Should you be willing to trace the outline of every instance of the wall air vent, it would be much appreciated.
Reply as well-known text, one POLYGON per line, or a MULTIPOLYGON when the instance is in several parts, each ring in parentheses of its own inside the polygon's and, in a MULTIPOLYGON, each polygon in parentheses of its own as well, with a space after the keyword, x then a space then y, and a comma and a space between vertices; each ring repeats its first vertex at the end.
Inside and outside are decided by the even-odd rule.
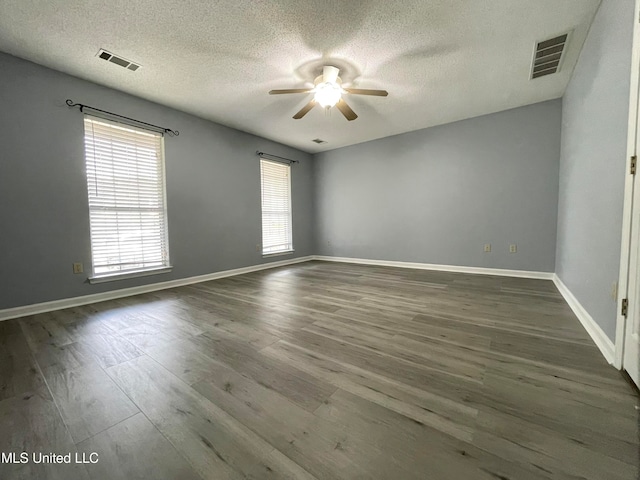
POLYGON ((135 71, 140 68, 140 65, 113 54, 103 49, 100 49, 97 56, 102 59, 110 62, 132 71, 135 71))
POLYGON ((542 41, 537 43, 531 73, 531 79, 533 79, 556 73, 559 69, 569 34, 565 34, 548 40, 542 41))
POLYGON ((327 143, 327 141, 317 138, 315 139, 312 140, 312 141, 318 144, 322 144, 327 143))

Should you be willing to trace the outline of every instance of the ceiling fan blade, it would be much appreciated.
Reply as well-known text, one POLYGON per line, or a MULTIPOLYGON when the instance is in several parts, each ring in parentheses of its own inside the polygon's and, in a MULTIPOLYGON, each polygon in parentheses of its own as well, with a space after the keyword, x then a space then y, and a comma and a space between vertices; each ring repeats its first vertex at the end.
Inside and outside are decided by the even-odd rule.
POLYGON ((345 88, 344 90, 349 93, 352 94, 366 95, 379 96, 388 96, 388 92, 385 90, 362 89, 353 88, 345 88))
POLYGON ((338 77, 339 69, 333 66, 324 66, 323 69, 323 82, 326 83, 336 83, 337 77, 338 77))
POLYGON ((315 106, 316 102, 313 98, 309 103, 308 103, 298 112, 292 117, 295 119, 300 119, 303 117, 315 106))
POLYGON ((304 93, 308 93, 312 92, 312 89, 281 89, 279 90, 273 90, 269 91, 269 94, 273 95, 278 94, 283 94, 304 93))
POLYGON ((343 99, 340 99, 336 106, 345 117, 348 121, 350 121, 354 120, 359 117, 357 115, 343 99))

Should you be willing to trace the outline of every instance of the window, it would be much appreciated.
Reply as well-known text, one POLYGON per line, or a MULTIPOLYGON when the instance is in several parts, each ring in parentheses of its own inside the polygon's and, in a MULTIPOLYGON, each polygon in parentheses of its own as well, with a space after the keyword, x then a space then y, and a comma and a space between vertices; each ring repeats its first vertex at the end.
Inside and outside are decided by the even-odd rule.
POLYGON ((97 278, 160 269, 169 265, 165 200, 165 189, 163 147, 163 138, 161 134, 85 115, 85 154, 88 189, 93 276, 97 278))
POLYGON ((291 209, 290 169, 290 165, 261 159, 262 227, 262 253, 266 255, 293 251, 291 209))

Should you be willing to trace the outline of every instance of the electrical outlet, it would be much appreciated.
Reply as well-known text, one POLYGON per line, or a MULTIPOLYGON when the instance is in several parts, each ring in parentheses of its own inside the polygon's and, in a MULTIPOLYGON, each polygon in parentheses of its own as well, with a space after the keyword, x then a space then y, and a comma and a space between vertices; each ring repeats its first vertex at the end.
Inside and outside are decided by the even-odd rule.
POLYGON ((511 244, 509 248, 509 252, 512 253, 517 253, 517 245, 513 244, 511 244))
POLYGON ((75 274, 79 274, 83 273, 83 264, 81 263, 73 263, 73 273, 75 274))
POLYGON ((485 244, 484 247, 484 252, 491 252, 491 244, 485 244))
POLYGON ((261 250, 261 246, 260 244, 256 244, 256 252, 260 252, 261 250))
POLYGON ((331 240, 327 241, 327 246, 330 247, 331 247, 331 241, 329 241, 331 240))

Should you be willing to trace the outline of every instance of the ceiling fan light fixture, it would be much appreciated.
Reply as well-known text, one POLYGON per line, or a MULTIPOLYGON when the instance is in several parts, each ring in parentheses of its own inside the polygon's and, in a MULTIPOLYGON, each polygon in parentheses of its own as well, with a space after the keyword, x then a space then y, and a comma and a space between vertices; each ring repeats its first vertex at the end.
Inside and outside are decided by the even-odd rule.
POLYGON ((339 84, 332 82, 323 82, 316 85, 314 98, 317 103, 324 108, 330 108, 336 105, 341 98, 342 93, 342 89, 339 84))
POLYGON ((281 89, 268 91, 272 95, 280 94, 307 93, 313 93, 315 96, 292 117, 297 120, 301 119, 318 104, 327 111, 331 108, 335 106, 349 122, 358 118, 358 116, 342 98, 342 94, 369 95, 386 97, 389 93, 385 90, 380 90, 353 88, 342 89, 342 79, 338 76, 339 68, 332 66, 324 66, 322 75, 319 75, 314 81, 315 88, 309 89, 281 89))

